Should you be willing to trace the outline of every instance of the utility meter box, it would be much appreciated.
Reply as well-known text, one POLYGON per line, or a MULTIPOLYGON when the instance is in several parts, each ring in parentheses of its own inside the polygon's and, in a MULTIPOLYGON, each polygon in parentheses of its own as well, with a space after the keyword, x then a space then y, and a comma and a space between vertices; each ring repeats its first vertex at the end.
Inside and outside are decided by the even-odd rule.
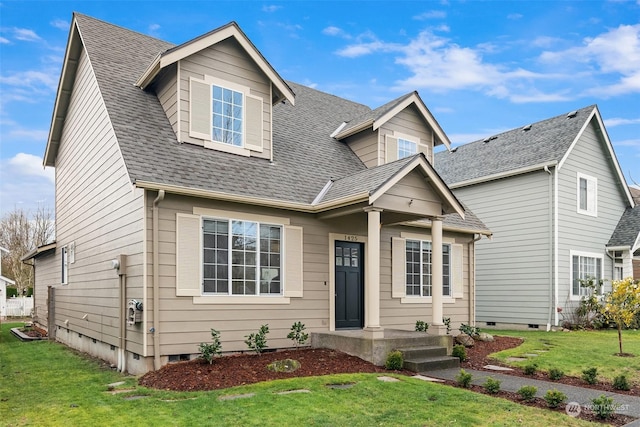
POLYGON ((142 302, 133 299, 128 301, 127 316, 127 323, 130 327, 137 323, 141 322, 142 318, 141 316, 142 312, 142 302))

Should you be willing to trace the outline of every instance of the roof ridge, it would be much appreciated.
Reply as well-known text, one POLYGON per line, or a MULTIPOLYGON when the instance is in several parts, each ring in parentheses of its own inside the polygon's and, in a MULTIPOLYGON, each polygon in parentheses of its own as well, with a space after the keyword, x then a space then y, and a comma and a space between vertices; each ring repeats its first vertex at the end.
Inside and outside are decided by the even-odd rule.
POLYGON ((147 34, 119 25, 97 18, 78 12, 74 11, 72 14, 74 18, 78 17, 82 17, 82 19, 87 19, 101 23, 101 24, 116 28, 127 32, 132 33, 138 36, 142 36, 155 41, 158 41, 170 44, 175 48, 176 44, 147 34))

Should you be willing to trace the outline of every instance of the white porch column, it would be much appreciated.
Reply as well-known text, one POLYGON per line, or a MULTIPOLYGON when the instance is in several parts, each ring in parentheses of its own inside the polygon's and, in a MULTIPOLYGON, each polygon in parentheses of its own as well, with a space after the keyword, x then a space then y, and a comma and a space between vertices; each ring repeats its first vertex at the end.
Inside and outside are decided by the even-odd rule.
POLYGON ((368 235, 366 251, 365 280, 365 326, 364 330, 370 332, 373 338, 382 337, 383 333, 380 324, 380 226, 381 228, 380 217, 381 209, 369 207, 364 209, 368 216, 368 235))
POLYGON ((442 238, 442 218, 434 218, 431 220, 432 226, 432 278, 431 282, 432 304, 432 325, 436 326, 443 325, 443 304, 442 300, 443 296, 443 252, 442 247, 443 243, 442 238))

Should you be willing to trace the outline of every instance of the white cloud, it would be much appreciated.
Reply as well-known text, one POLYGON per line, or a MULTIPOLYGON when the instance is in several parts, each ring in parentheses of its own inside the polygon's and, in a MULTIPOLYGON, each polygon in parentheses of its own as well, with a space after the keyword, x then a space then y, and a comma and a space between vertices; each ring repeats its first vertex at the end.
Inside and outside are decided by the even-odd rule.
POLYGON ((55 172, 53 168, 44 168, 42 165, 42 158, 31 154, 23 153, 17 153, 16 155, 8 160, 9 169, 13 173, 23 177, 38 177, 45 178, 52 183, 55 181, 55 172))
POLYGON ((345 39, 352 39, 351 35, 342 29, 338 27, 332 26, 330 26, 323 29, 322 33, 326 35, 331 36, 341 37, 345 39))
POLYGON ((16 87, 39 88, 43 87, 54 91, 57 89, 58 81, 58 72, 52 70, 49 73, 41 71, 29 70, 24 71, 5 76, 0 76, 0 84, 16 87))
POLYGON ((517 13, 512 13, 507 15, 507 19, 512 20, 518 20, 524 17, 522 16, 524 15, 517 13))
POLYGON ((605 118, 604 123, 607 128, 623 125, 627 125, 640 124, 640 118, 631 119, 617 118, 609 118, 611 119, 606 119, 605 118))
POLYGON ((14 37, 18 40, 25 41, 37 41, 41 40, 41 39, 33 30, 21 28, 13 28, 13 33, 14 37))
POLYGON ((282 6, 274 5, 266 5, 262 7, 262 10, 263 12, 272 13, 282 8, 282 6))
POLYGON ((148 28, 150 32, 152 32, 156 31, 162 27, 158 24, 150 24, 148 28))
POLYGON ((421 20, 438 19, 442 19, 446 18, 447 15, 445 11, 433 10, 432 11, 428 11, 418 15, 413 16, 414 21, 415 20, 421 20))
POLYGON ((25 140, 46 141, 48 137, 48 131, 44 130, 26 129, 15 129, 8 132, 8 135, 13 138, 25 140))
POLYGON ((9 40, 3 37, 0 37, 0 44, 9 44, 10 42, 9 40))
POLYGON ((65 30, 65 31, 69 29, 70 25, 68 21, 60 19, 56 19, 52 21, 51 20, 50 25, 58 29, 65 30))

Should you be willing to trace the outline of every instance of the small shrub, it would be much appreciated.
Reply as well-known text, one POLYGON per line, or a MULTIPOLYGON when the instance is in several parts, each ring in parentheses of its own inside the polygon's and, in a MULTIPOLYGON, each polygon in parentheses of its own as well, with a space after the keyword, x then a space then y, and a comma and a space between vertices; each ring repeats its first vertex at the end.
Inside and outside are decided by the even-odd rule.
POLYGON ((286 336, 293 341, 296 348, 300 346, 300 345, 304 345, 307 340, 309 336, 308 334, 304 332, 306 326, 300 322, 296 322, 292 325, 290 333, 286 336))
POLYGON ((614 412, 616 408, 614 404, 613 398, 608 398, 603 394, 598 397, 593 399, 592 400, 592 411, 601 419, 606 419, 610 417, 614 412))
POLYGON ((561 370, 557 368, 551 368, 548 373, 549 378, 554 381, 556 381, 560 379, 564 376, 564 372, 561 370))
POLYGON ((534 363, 527 364, 529 365, 524 366, 523 370, 524 374, 529 375, 533 375, 536 373, 538 365, 534 363))
POLYGON ((385 368, 389 370, 401 370, 403 367, 404 360, 401 352, 397 350, 388 353, 385 364, 385 368))
POLYGON ((443 318, 443 324, 445 325, 446 329, 446 333, 447 335, 450 334, 451 330, 451 318, 449 317, 445 317, 447 318, 443 318))
POLYGON ((453 357, 457 357, 459 358, 461 362, 466 360, 467 358, 466 349, 464 345, 462 345, 458 344, 453 347, 452 351, 452 355, 453 357))
POLYGON ((264 324, 266 325, 262 325, 257 333, 252 333, 249 335, 245 336, 246 340, 244 341, 250 350, 254 350, 257 354, 261 354, 267 346, 267 342, 266 335, 269 331, 268 324, 264 324))
POLYGON ((627 391, 631 388, 627 378, 625 374, 622 374, 615 377, 613 383, 613 388, 617 390, 623 390, 627 391))
POLYGON ((415 330, 415 331, 422 332, 427 332, 429 327, 429 324, 426 322, 420 320, 416 321, 415 330))
POLYGON ((461 332, 468 335, 472 337, 476 336, 480 334, 480 330, 479 328, 464 324, 460 324, 462 325, 459 328, 460 332, 461 332))
POLYGON ((547 391, 544 398, 549 408, 557 408, 561 404, 568 398, 565 394, 560 391, 556 389, 552 389, 547 391))
POLYGON ((581 377, 586 383, 591 384, 596 384, 597 382, 597 368, 595 367, 591 367, 593 368, 588 368, 582 371, 582 375, 581 377))
POLYGON ((522 386, 517 392, 520 396, 522 400, 526 401, 530 401, 534 399, 537 392, 537 387, 533 386, 522 386))
POLYGON ((472 374, 468 373, 463 369, 461 369, 459 373, 456 377, 457 384, 462 387, 465 388, 470 388, 472 380, 472 374))
POLYGON ((198 348, 201 354, 200 357, 207 361, 210 364, 212 364, 215 356, 220 355, 222 347, 220 340, 220 332, 212 328, 211 330, 212 342, 210 343, 200 343, 198 348))
POLYGON ((501 381, 488 377, 483 385, 486 391, 491 394, 495 394, 499 392, 500 391, 500 387, 501 381))

